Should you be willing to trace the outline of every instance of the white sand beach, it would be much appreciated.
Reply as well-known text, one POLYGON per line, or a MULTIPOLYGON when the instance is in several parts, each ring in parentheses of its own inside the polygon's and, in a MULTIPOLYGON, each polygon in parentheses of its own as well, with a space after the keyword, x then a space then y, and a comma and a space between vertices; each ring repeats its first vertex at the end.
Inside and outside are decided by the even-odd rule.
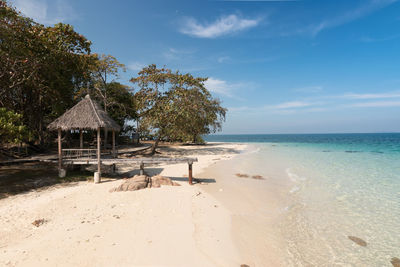
MULTIPOLYGON (((241 218, 234 218, 232 211, 215 198, 212 192, 218 187, 218 183, 207 183, 190 186, 183 178, 187 173, 187 164, 159 165, 154 169, 162 169, 161 175, 174 178, 182 186, 163 186, 159 188, 149 188, 137 191, 109 193, 109 190, 121 184, 123 180, 111 180, 96 184, 85 182, 75 183, 69 186, 53 186, 48 189, 11 196, 0 200, 0 265, 9 266, 239 266, 243 264, 250 264, 251 256, 245 256, 246 251, 241 251, 245 245, 257 248, 257 235, 251 232, 247 233, 254 239, 254 244, 240 244, 233 233, 232 226, 234 222, 236 230, 241 230, 241 218), (38 219, 44 219, 45 223, 37 227, 31 223, 38 219)), ((245 149, 247 145, 237 144, 213 144, 208 146, 188 146, 175 148, 165 152, 171 154, 197 157, 200 161, 194 165, 194 177, 216 162, 230 159, 245 149)), ((261 247, 258 251, 252 251, 253 254, 266 255, 265 247, 261 247)), ((153 171, 150 166, 147 171, 153 171)))

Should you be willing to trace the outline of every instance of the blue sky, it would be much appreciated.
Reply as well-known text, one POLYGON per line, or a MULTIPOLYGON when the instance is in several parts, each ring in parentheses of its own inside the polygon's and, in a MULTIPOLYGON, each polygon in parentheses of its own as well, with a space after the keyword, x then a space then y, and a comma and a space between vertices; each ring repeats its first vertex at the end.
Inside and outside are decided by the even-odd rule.
POLYGON ((77 31, 93 41, 93 52, 113 55, 127 66, 127 72, 122 75, 120 81, 127 84, 130 77, 134 76, 141 67, 151 63, 209 78, 206 86, 229 109, 222 133, 312 133, 343 132, 400 132, 400 2, 387 0, 339 1, 183 1, 150 0, 146 1, 12 0, 13 4, 25 14, 46 25, 61 22, 72 24, 77 31))

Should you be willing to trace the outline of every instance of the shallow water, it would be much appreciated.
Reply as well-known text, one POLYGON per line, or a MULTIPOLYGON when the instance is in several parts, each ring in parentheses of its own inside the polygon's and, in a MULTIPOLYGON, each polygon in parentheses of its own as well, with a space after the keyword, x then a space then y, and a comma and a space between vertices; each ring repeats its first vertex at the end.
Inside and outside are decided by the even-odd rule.
POLYGON ((262 182, 276 184, 276 179, 283 179, 282 184, 288 185, 284 194, 279 195, 281 203, 286 203, 282 210, 283 215, 279 230, 284 241, 283 252, 285 266, 391 266, 391 257, 400 257, 400 134, 353 135, 303 135, 243 136, 242 141, 238 136, 229 136, 224 140, 212 140, 216 141, 257 142, 253 145, 259 148, 255 152, 240 156, 240 164, 235 165, 234 169, 246 173, 255 170, 268 178, 262 182), (355 236, 367 241, 367 246, 363 247, 350 240, 347 236, 355 236))

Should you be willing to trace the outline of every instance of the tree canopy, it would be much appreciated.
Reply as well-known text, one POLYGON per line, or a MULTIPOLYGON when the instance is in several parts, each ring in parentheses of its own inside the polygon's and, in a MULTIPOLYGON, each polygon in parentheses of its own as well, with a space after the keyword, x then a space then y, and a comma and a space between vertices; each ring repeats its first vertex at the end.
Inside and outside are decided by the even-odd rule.
POLYGON ((179 71, 173 72, 169 69, 163 68, 159 69, 154 64, 144 68, 139 72, 137 77, 132 78, 131 81, 138 89, 135 94, 140 122, 140 129, 154 133, 156 137, 156 142, 153 148, 153 153, 160 139, 198 142, 202 141, 201 135, 206 134, 220 130, 222 123, 225 119, 226 109, 221 107, 219 99, 214 99, 204 85, 204 83, 208 78, 194 77, 190 74, 181 74, 179 71))
POLYGON ((40 143, 44 143, 45 133, 45 125, 63 112, 73 104, 75 92, 84 85, 89 78, 88 67, 93 60, 90 51, 91 42, 81 35, 74 31, 72 26, 60 23, 52 27, 46 27, 23 16, 1 0, 0 5, 0 60, 3 64, 0 64, 0 106, 16 112, 22 115, 23 121, 31 130, 34 136, 40 143))

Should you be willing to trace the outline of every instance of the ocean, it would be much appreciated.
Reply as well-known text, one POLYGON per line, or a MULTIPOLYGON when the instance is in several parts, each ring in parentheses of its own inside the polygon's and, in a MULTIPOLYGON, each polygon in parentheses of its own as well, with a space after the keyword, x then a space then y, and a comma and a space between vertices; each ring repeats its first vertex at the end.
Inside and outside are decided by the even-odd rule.
POLYGON ((395 257, 400 258, 400 133, 385 133, 383 134, 316 134, 260 135, 212 135, 204 137, 207 142, 227 142, 250 143, 253 152, 240 155, 234 171, 249 172, 254 170, 268 178, 263 181, 267 186, 272 179, 282 179, 290 185, 281 197, 285 205, 282 209, 282 220, 278 228, 285 244, 282 252, 285 266, 392 266, 391 261, 395 257), (366 242, 367 246, 361 246, 350 240, 349 236, 358 237, 366 242), (276 174, 278 170, 285 175, 278 176, 272 174, 272 168, 276 174))

